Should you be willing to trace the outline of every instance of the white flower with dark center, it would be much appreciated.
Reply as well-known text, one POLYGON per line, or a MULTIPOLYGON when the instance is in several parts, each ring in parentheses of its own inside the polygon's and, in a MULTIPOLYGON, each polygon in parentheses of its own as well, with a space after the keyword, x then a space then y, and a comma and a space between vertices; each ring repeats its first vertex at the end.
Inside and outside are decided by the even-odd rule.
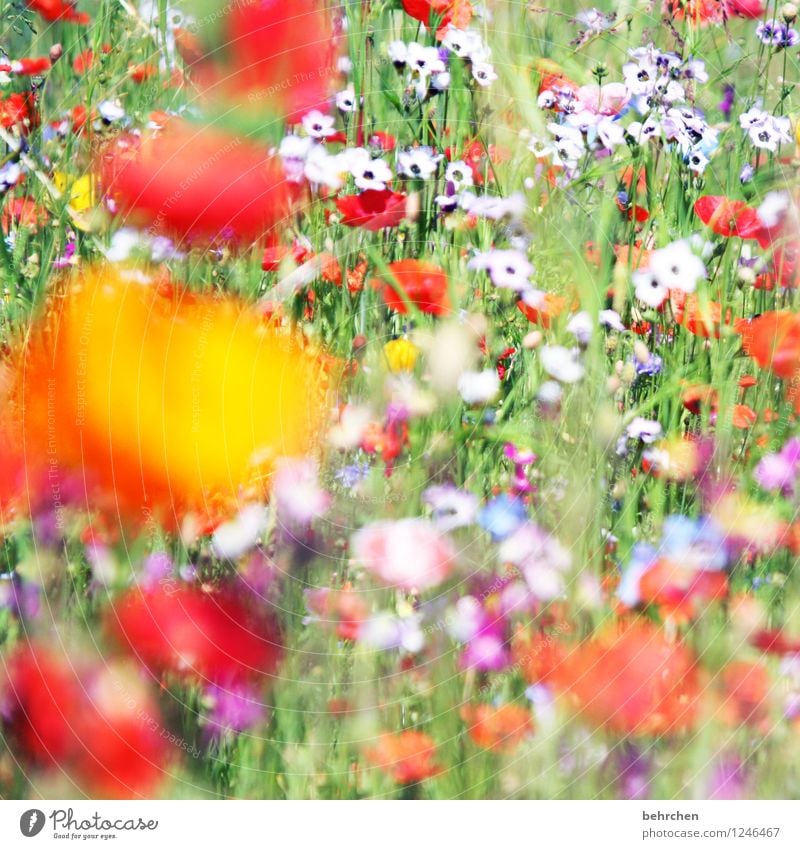
POLYGON ((585 369, 579 358, 579 351, 575 349, 569 349, 562 346, 553 345, 543 347, 540 352, 540 360, 545 372, 559 382, 568 384, 575 383, 582 379, 585 373, 585 369))
POLYGON ((472 63, 472 75, 476 82, 482 87, 487 87, 499 77, 495 73, 493 65, 484 61, 472 63))
POLYGON ((439 54, 437 47, 425 47, 415 42, 413 42, 407 45, 407 52, 406 61, 410 69, 421 76, 426 78, 434 74, 440 73, 446 70, 446 66, 439 54))
POLYGON ((442 46, 460 58, 471 58, 475 52, 485 51, 482 39, 479 33, 473 30, 461 30, 454 27, 449 27, 442 41, 442 46))
POLYGON ((285 173, 288 179, 293 182, 301 182, 303 178, 305 161, 315 143, 312 138, 293 135, 287 135, 281 141, 278 151, 283 163, 285 173))
POLYGON ((308 135, 315 139, 327 138, 335 133, 333 125, 335 120, 333 116, 327 115, 317 110, 313 110, 302 116, 302 123, 305 130, 308 135))
POLYGON ((749 131, 752 127, 764 125, 771 117, 769 113, 757 107, 752 107, 748 110, 739 116, 739 123, 741 128, 749 131))
POLYGON ((618 121, 616 121, 609 117, 604 117, 597 123, 597 134, 604 147, 612 150, 624 143, 625 137, 625 131, 618 121))
POLYGON ((599 312, 599 321, 602 325, 619 332, 625 332, 626 329, 618 313, 612 309, 606 309, 599 312))
POLYGON ((530 276, 534 270, 533 266, 522 251, 503 249, 496 249, 478 254, 469 261, 468 268, 472 270, 486 270, 495 286, 515 291, 522 292, 530 288, 530 276))
POLYGON ((669 294, 669 290, 655 278, 651 271, 647 270, 641 270, 633 273, 634 294, 637 300, 649 307, 653 308, 657 308, 661 306, 667 298, 669 294))
POLYGON ((652 420, 648 420, 642 417, 636 417, 627 427, 626 432, 628 437, 634 439, 638 439, 646 444, 650 444, 656 441, 662 435, 662 427, 658 421, 652 420))
POLYGON ((386 183, 392 179, 392 172, 388 165, 381 159, 373 159, 368 151, 363 148, 355 148, 347 152, 348 161, 351 173, 354 178, 356 187, 363 190, 376 190, 380 191, 386 189, 386 183))
POLYGON ((404 42, 400 40, 394 40, 389 43, 387 47, 387 51, 389 58, 396 67, 401 68, 405 66, 408 60, 408 45, 404 42))
POLYGON ((398 155, 397 168, 398 174, 415 179, 428 179, 434 174, 442 155, 434 155, 430 147, 418 147, 402 151, 398 155))
POLYGON ((662 131, 660 122, 651 116, 644 122, 632 122, 626 129, 627 134, 638 144, 643 144, 655 138, 660 138, 662 131))
POLYGON ((445 175, 446 181, 452 183, 456 190, 473 185, 473 173, 469 166, 462 160, 458 160, 448 164, 445 175))
POLYGON ((791 129, 790 118, 783 116, 770 116, 763 124, 750 127, 748 134, 754 146, 775 153, 780 143, 787 143, 791 141, 791 129))
POLYGON ((347 88, 337 93, 335 98, 337 108, 344 113, 352 113, 356 108, 356 96, 354 90, 351 88, 347 88))
POLYGON ((696 173, 702 174, 710 161, 701 149, 695 149, 690 151, 686 160, 688 168, 696 173))
POLYGON ((695 291, 698 280, 705 278, 706 272, 705 266, 700 258, 694 253, 688 240, 679 240, 663 248, 652 252, 648 265, 651 274, 662 286, 668 289, 674 289, 689 293, 695 291))
POLYGON ((98 111, 102 119, 107 122, 111 123, 122 120, 126 116, 126 112, 118 101, 105 100, 98 104, 98 111))

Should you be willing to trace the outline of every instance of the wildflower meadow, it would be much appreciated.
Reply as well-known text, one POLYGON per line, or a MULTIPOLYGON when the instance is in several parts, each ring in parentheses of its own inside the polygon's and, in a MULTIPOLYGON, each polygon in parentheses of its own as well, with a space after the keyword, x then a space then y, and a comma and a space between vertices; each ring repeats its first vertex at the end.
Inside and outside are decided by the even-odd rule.
POLYGON ((0 25, 0 799, 794 800, 800 797, 800 206, 799 7, 768 0, 595 0, 603 6, 512 0, 2 0, 0 25))

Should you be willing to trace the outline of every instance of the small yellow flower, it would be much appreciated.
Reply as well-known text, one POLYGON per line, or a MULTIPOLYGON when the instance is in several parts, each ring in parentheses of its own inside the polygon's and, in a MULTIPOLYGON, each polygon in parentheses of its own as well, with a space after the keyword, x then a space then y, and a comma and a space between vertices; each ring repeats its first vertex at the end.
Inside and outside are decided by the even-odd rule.
POLYGON ((85 217, 79 214, 95 206, 96 201, 95 184, 95 179, 93 175, 89 174, 79 177, 75 177, 64 172, 56 171, 53 176, 53 183, 59 191, 67 197, 74 224, 80 229, 88 231, 89 227, 85 217))
POLYGON ((384 354, 390 370, 394 373, 413 370, 419 354, 419 350, 413 343, 406 339, 395 339, 388 342, 384 345, 384 354))

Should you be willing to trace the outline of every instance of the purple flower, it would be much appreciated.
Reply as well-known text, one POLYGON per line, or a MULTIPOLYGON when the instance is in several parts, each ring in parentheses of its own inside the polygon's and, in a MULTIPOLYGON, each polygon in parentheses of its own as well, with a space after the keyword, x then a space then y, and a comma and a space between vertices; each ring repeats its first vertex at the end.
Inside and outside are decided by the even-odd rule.
POLYGON ((266 715, 266 707, 258 696, 245 685, 238 684, 228 688, 212 684, 206 691, 206 698, 210 706, 207 721, 208 730, 213 737, 228 731, 240 732, 254 727, 263 721, 266 715))
POLYGON ((35 584, 24 582, 17 573, 0 575, 0 609, 9 609, 21 619, 32 618, 36 616, 40 606, 39 589, 35 584))
POLYGON ((746 782, 747 777, 744 765, 737 756, 724 755, 720 757, 714 765, 712 770, 708 795, 709 799, 726 800, 739 800, 747 797, 746 782))
POLYGON ((718 105, 718 110, 722 113, 726 120, 730 120, 731 113, 735 97, 735 87, 730 84, 724 85, 723 94, 723 99, 718 105))
POLYGON ((649 798, 650 778, 652 771, 652 758, 633 744, 629 743, 623 745, 614 758, 617 771, 617 783, 619 795, 622 799, 633 800, 640 800, 649 798))
POLYGON ((785 495, 789 496, 794 494, 798 476, 800 472, 800 438, 795 437, 788 440, 779 453, 769 454, 763 457, 754 470, 754 476, 759 486, 768 491, 779 491, 785 495))

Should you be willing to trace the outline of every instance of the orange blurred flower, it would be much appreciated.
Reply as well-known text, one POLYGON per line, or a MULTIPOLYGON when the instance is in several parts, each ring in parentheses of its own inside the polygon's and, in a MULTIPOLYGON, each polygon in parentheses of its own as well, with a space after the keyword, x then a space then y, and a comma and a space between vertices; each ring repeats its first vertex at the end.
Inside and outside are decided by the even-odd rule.
POLYGON ((375 746, 366 750, 366 756, 368 761, 390 775, 398 784, 413 784, 436 775, 442 770, 435 761, 436 747, 434 740, 425 733, 414 731, 405 731, 398 733, 384 733, 379 737, 375 746))
POLYGON ((519 705, 507 704, 497 707, 487 704, 476 704, 463 707, 460 715, 467 724, 470 737, 479 747, 493 751, 507 752, 516 748, 520 741, 533 732, 534 727, 530 712, 519 705))
POLYGON ((556 686, 570 698, 580 713, 592 723, 621 734, 665 735, 690 728, 696 719, 698 695, 700 690, 696 662, 689 650, 679 644, 669 642, 661 630, 643 621, 637 620, 618 629, 609 628, 575 647, 566 658, 558 671, 556 686))
POLYGON ((770 369, 777 377, 790 378, 795 374, 800 364, 800 315, 789 311, 775 311, 763 313, 749 322, 740 324, 739 328, 742 336, 743 350, 763 368, 770 369))

